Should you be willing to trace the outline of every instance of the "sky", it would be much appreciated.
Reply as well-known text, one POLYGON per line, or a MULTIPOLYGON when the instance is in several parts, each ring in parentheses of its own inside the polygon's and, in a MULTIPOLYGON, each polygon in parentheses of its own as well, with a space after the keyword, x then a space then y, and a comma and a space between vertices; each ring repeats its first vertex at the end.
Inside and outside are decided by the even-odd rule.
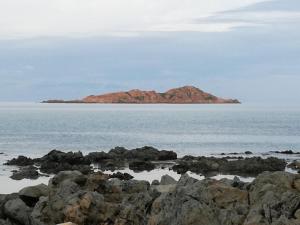
POLYGON ((187 85, 194 85, 206 91, 222 97, 237 98, 244 102, 277 103, 275 102, 300 103, 300 0, 294 0, 174 0, 88 0, 0 0, 0 101, 39 101, 47 99, 78 99, 88 95, 124 90, 136 89, 165 91, 171 88, 187 85))

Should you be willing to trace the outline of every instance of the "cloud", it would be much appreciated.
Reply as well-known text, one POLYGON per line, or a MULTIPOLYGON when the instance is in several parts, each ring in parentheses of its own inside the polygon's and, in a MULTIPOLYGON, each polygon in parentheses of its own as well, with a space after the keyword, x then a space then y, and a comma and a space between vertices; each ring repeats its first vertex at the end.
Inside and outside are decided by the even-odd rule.
POLYGON ((219 11, 233 10, 237 8, 244 7, 264 0, 212 0, 208 1, 204 0, 140 0, 66 0, 0 0, 0 38, 20 38, 29 37, 52 36, 74 37, 108 35, 117 36, 135 36, 145 32, 180 31, 194 31, 209 32, 228 31, 231 27, 243 25, 238 22, 230 23, 225 22, 203 24, 193 23, 196 19, 208 17, 219 11))

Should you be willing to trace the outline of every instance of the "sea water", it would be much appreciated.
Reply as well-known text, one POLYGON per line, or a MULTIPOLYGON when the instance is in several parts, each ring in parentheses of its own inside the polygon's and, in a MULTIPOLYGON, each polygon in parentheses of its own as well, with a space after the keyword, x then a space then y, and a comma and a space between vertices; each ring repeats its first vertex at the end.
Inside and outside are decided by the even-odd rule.
MULTIPOLYGON (((127 148, 135 148, 147 145, 162 149, 173 150, 177 152, 179 156, 186 155, 206 155, 224 153, 251 151, 256 154, 291 149, 295 151, 300 151, 300 107, 294 106, 272 106, 249 104, 208 105, 204 104, 184 105, 170 105, 166 104, 152 105, 122 104, 51 104, 29 103, 0 103, 0 154, 0 164, 7 160, 20 154, 33 157, 39 157, 54 149, 65 151, 81 151, 85 153, 93 151, 107 151, 116 146, 123 146, 127 148)), ((0 176, 7 176, 11 168, 1 166, 2 172, 0 176)))

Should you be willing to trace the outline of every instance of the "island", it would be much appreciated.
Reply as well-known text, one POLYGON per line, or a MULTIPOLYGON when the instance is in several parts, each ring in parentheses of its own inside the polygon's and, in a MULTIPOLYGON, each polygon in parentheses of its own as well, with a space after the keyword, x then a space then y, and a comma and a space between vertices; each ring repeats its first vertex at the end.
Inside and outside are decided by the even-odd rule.
POLYGON ((171 89, 163 93, 161 93, 154 91, 144 91, 137 89, 129 90, 131 91, 110 93, 99 95, 91 95, 84 98, 80 100, 67 100, 69 101, 61 100, 51 100, 43 101, 43 103, 114 103, 137 104, 238 104, 241 102, 236 99, 227 99, 221 98, 205 92, 196 87, 192 86, 185 86, 177 88, 171 89))

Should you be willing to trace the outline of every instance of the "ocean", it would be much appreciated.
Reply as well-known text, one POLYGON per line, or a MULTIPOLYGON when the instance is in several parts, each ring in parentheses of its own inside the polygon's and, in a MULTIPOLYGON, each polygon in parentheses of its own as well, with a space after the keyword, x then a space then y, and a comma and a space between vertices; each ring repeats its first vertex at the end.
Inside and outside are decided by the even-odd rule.
MULTIPOLYGON (((150 105, 106 104, 51 104, 29 103, 0 103, 0 154, 0 164, 7 160, 20 154, 33 157, 39 157, 54 149, 65 151, 81 151, 85 153, 93 151, 107 151, 116 146, 123 146, 127 148, 135 148, 147 145, 162 149, 173 150, 177 152, 179 156, 188 155, 209 155, 214 154, 250 151, 259 154, 271 151, 280 151, 290 149, 294 151, 300 151, 300 107, 272 106, 250 104, 222 105, 150 105)), ((10 173, 11 167, 1 166, 2 170, 1 176, 6 176, 10 173)))

